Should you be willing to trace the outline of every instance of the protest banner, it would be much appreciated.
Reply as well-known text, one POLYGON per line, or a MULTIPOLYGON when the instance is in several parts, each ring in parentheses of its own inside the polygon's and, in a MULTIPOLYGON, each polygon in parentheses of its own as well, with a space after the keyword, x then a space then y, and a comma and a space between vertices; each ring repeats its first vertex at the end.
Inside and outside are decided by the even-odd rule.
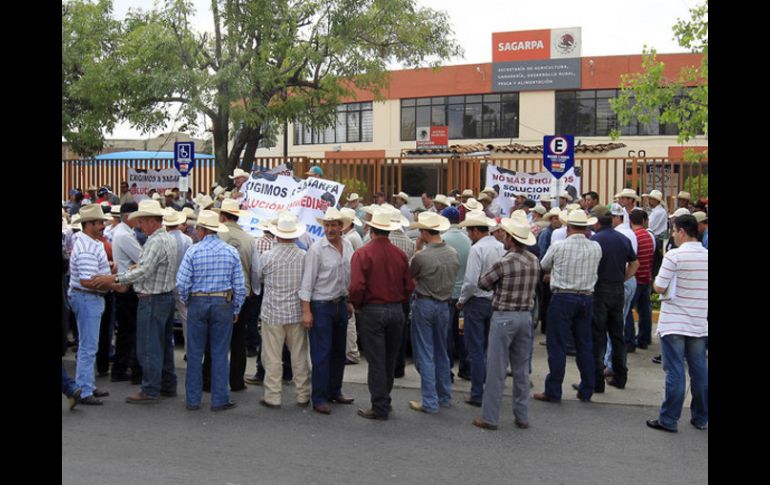
POLYGON ((263 219, 269 220, 276 217, 277 212, 285 210, 297 215, 300 222, 306 224, 309 236, 315 241, 324 235, 323 227, 314 219, 324 215, 328 207, 337 205, 344 190, 344 184, 318 178, 301 179, 294 177, 264 173, 254 173, 243 185, 244 198, 242 208, 250 212, 250 217, 242 216, 238 222, 246 231, 256 235, 262 232, 255 226, 263 219))
MULTIPOLYGON (((498 193, 498 202, 501 208, 501 215, 509 216, 513 205, 514 194, 520 192, 536 202, 543 196, 548 195, 552 198, 557 197, 557 180, 548 172, 533 173, 513 171, 493 165, 488 165, 486 169, 486 186, 494 188, 498 193)), ((573 166, 562 178, 559 184, 562 190, 566 190, 576 199, 580 197, 581 189, 581 177, 576 174, 573 166)))
POLYGON ((139 201, 143 199, 147 198, 147 193, 150 189, 154 189, 162 195, 167 190, 179 187, 180 172, 174 168, 160 170, 148 169, 140 169, 128 168, 128 184, 135 201, 139 201))

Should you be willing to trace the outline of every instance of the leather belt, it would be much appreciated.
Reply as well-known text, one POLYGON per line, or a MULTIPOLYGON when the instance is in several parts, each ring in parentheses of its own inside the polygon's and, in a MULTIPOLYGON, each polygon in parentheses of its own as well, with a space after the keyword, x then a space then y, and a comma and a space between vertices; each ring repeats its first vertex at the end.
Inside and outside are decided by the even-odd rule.
POLYGON ((342 296, 335 299, 329 300, 311 300, 314 302, 320 303, 335 304, 339 303, 347 299, 347 296, 342 296))
POLYGON ((102 292, 77 288, 72 288, 73 290, 84 293, 98 295, 98 296, 102 296, 106 295, 106 292, 102 292))
POLYGON ((562 289, 556 288, 551 290, 553 294, 561 293, 575 294, 579 295, 590 296, 594 293, 591 291, 584 291, 576 290, 562 289))
POLYGON ((202 293, 204 292, 191 293, 190 296, 211 297, 227 297, 230 293, 230 291, 226 291, 224 292, 220 292, 202 293))
POLYGON ((415 294, 417 299, 428 299, 443 303, 445 303, 449 302, 449 299, 444 300, 440 300, 433 297, 427 295, 415 294))
POLYGON ((166 292, 158 294, 150 294, 138 293, 137 291, 136 295, 138 298, 142 298, 154 296, 159 296, 173 293, 171 292, 166 292))

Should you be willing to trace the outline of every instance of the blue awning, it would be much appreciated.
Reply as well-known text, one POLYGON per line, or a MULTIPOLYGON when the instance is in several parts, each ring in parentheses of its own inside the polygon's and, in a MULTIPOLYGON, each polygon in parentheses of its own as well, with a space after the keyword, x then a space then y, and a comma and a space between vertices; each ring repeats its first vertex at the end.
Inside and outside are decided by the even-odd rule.
MULTIPOLYGON (((104 154, 94 157, 95 160, 108 160, 129 159, 138 160, 161 159, 174 159, 174 152, 170 151, 138 151, 127 151, 104 154)), ((215 159, 214 155, 199 153, 195 153, 195 159, 215 159)))

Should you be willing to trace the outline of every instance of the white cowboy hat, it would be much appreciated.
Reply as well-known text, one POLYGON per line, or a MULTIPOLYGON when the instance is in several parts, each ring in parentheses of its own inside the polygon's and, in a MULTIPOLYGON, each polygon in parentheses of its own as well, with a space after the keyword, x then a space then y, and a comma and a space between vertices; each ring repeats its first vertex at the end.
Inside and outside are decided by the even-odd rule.
MULTIPOLYGON (((112 221, 112 216, 104 214, 101 205, 95 204, 88 205, 82 206, 79 212, 80 217, 78 222, 85 222, 99 220, 108 221, 112 221)), ((75 218, 73 216, 73 222, 75 222, 75 218)))
POLYGON ((221 186, 216 186, 213 190, 214 197, 218 197, 224 193, 225 192, 225 188, 221 186))
POLYGON ((189 207, 183 207, 181 212, 185 215, 188 220, 195 220, 197 219, 197 215, 193 209, 189 207))
POLYGON ((679 199, 684 199, 690 201, 691 199, 691 194, 688 192, 684 191, 680 191, 677 196, 676 198, 679 199))
POLYGON ((648 198, 654 199, 660 202, 664 201, 663 200, 663 195, 661 191, 657 190, 653 190, 648 194, 643 194, 642 197, 650 197, 648 198))
POLYGON ((173 196, 174 194, 174 192, 172 190, 168 189, 164 192, 164 196, 166 197, 173 196))
POLYGON ((440 231, 445 231, 449 229, 451 225, 450 221, 445 217, 433 212, 427 211, 419 214, 417 222, 410 223, 409 229, 422 229, 440 231))
POLYGON ((401 222, 392 222, 390 213, 386 211, 378 210, 373 213, 372 220, 363 223, 377 229, 388 231, 392 231, 397 230, 402 228, 401 222))
POLYGON ((409 202, 409 195, 404 192, 400 192, 397 194, 393 194, 395 198, 400 198, 406 202, 409 202))
POLYGON ((376 210, 379 210, 379 206, 375 205, 377 204, 371 204, 373 205, 364 206, 362 207, 362 211, 367 214, 373 215, 376 210))
POLYGON ((360 219, 356 216, 355 210, 348 208, 344 208, 340 209, 341 214, 342 212, 345 227, 349 226, 352 222, 355 226, 361 227, 362 223, 360 219))
POLYGON ((448 205, 453 206, 458 205, 460 202, 454 197, 447 197, 448 205))
POLYGON ((573 204, 567 204, 569 205, 565 206, 566 209, 571 211, 574 210, 581 209, 580 205, 576 203, 571 203, 573 204))
POLYGON ((343 214, 339 210, 334 207, 329 206, 327 209, 323 217, 318 217, 314 218, 322 225, 326 222, 335 221, 340 221, 344 225, 345 218, 343 214))
POLYGON ((598 219, 594 217, 589 218, 583 210, 575 210, 570 212, 566 218, 566 222, 568 225, 579 226, 583 227, 596 225, 598 219))
POLYGON ((523 224, 516 220, 510 219, 501 219, 500 225, 502 229, 517 241, 527 246, 531 246, 536 244, 536 239, 527 223, 523 224))
POLYGON ((244 210, 240 210, 238 202, 234 199, 225 199, 222 203, 220 208, 216 208, 212 209, 214 212, 219 213, 224 212, 233 215, 241 217, 242 216, 248 216, 249 212, 244 210))
POLYGON ((544 196, 540 197, 539 201, 542 202, 549 202, 549 204, 552 200, 550 196, 550 194, 545 194, 544 196))
POLYGON ((625 211, 621 205, 617 203, 613 203, 610 207, 610 214, 613 216, 623 216, 625 215, 625 211))
POLYGON ((528 224, 528 220, 525 211, 521 209, 517 209, 511 214, 510 219, 510 220, 514 220, 520 223, 527 224, 528 224))
POLYGON ((686 208, 677 208, 669 217, 669 219, 671 219, 684 215, 691 215, 689 210, 686 208))
POLYGON ((306 225, 299 222, 297 216, 288 212, 282 212, 278 214, 276 221, 270 220, 269 231, 277 237, 284 239, 295 239, 306 233, 306 225))
POLYGON ((639 196, 637 194, 635 190, 628 188, 624 188, 621 192, 616 195, 619 198, 626 197, 636 199, 634 200, 639 201, 641 200, 639 196))
POLYGON ((348 202, 351 202, 359 200, 359 195, 356 193, 352 193, 347 197, 348 202))
POLYGON ((164 216, 162 224, 167 227, 177 226, 186 222, 187 216, 184 212, 178 211, 171 209, 171 211, 164 216))
POLYGON ((218 214, 212 211, 208 210, 201 210, 198 216, 196 227, 200 226, 200 227, 220 233, 223 232, 229 232, 229 229, 225 225, 220 223, 218 214))
POLYGON ((572 196, 565 190, 564 190, 559 194, 559 198, 566 198, 570 203, 573 199, 572 196))
POLYGON ((549 221, 553 217, 559 217, 561 211, 558 207, 554 207, 544 214, 543 219, 549 221))
POLYGON ((397 222, 403 227, 409 227, 411 222, 402 214, 400 210, 396 209, 389 210, 384 211, 389 214, 391 222, 397 222))
POLYGON ((214 200, 209 196, 204 194, 200 194, 194 198, 193 202, 201 209, 207 209, 214 204, 214 200))
POLYGON ((494 189, 494 188, 487 186, 480 192, 482 193, 486 193, 490 195, 493 199, 497 197, 498 194, 497 193, 494 189))
POLYGON ((130 214, 129 217, 129 221, 139 217, 162 217, 166 214, 163 209, 157 200, 152 200, 144 199, 139 202, 137 211, 130 214))
POLYGON ((433 200, 434 204, 438 203, 447 206, 447 207, 451 205, 451 202, 449 198, 442 194, 437 194, 434 198, 433 200))
POLYGON ((486 192, 482 192, 481 194, 480 192, 478 199, 476 199, 480 202, 485 201, 491 202, 492 201, 492 197, 487 193, 486 192))
POLYGON ((459 227, 473 227, 486 226, 492 228, 497 225, 496 221, 485 216, 483 212, 479 211, 473 211, 467 213, 464 221, 458 224, 459 227))
POLYGON ((558 217, 562 224, 568 224, 568 217, 571 211, 564 209, 566 210, 559 210, 557 206, 556 209, 560 211, 558 217))
POLYGON ((261 219, 256 225, 257 228, 262 230, 263 231, 270 231, 270 224, 272 223, 276 223, 276 219, 270 220, 272 219, 261 219))
POLYGON ((538 204, 531 210, 537 213, 541 216, 543 216, 545 215, 547 211, 544 206, 538 204))
POLYGON ((114 217, 120 217, 120 205, 113 205, 112 207, 111 205, 111 210, 110 212, 113 218, 114 217))
POLYGON ((233 179, 241 177, 250 177, 249 173, 239 168, 236 168, 233 173, 233 175, 228 175, 228 178, 233 179))
POLYGON ((474 194, 472 190, 470 189, 466 189, 461 193, 460 197, 474 197, 474 194))
POLYGON ((463 207, 471 211, 476 210, 480 210, 482 209, 482 205, 475 199, 471 197, 471 198, 467 200, 468 201, 462 203, 463 207))
POLYGON ((708 214, 702 211, 697 211, 690 214, 696 219, 698 223, 701 223, 708 220, 708 214))
MULTIPOLYGON (((78 230, 82 231, 82 226, 80 222, 80 213, 79 213, 72 216, 71 223, 68 227, 73 230, 78 230)), ((82 212, 82 207, 81 210, 82 212)))

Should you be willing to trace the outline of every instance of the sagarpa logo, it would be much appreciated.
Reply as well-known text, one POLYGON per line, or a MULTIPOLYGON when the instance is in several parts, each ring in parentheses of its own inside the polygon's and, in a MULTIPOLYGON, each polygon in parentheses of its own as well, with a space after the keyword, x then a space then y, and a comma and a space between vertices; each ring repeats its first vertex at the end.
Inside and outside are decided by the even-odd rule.
POLYGON ((551 59, 570 58, 580 57, 581 53, 581 27, 570 27, 572 28, 551 29, 551 59))
POLYGON ((573 52, 577 46, 577 42, 574 36, 570 33, 565 33, 560 36, 558 43, 557 42, 556 47, 561 54, 569 54, 573 52))

